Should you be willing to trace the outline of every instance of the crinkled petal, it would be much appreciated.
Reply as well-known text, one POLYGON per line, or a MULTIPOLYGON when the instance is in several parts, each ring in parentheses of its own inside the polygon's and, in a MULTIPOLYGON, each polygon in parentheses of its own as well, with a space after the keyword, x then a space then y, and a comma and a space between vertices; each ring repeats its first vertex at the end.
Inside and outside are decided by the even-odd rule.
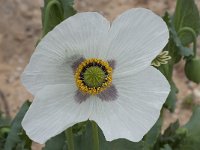
POLYGON ((84 121, 88 119, 91 112, 91 101, 86 101, 81 103, 75 102, 74 97, 76 89, 75 85, 49 85, 44 88, 38 92, 37 93, 35 98, 33 102, 25 116, 22 122, 22 125, 27 134, 32 140, 42 144, 52 137, 60 133, 69 127, 79 122, 80 122, 84 121))
POLYGON ((168 95, 170 90, 170 86, 164 76, 156 69, 152 67, 148 67, 148 68, 141 72, 137 74, 124 78, 118 79, 114 79, 113 83, 116 87, 118 91, 119 96, 117 100, 113 101, 106 102, 96 99, 94 104, 93 112, 90 117, 90 119, 95 121, 99 126, 102 130, 107 140, 110 141, 120 138, 124 138, 136 142, 140 141, 144 135, 148 132, 155 123, 158 118, 160 114, 160 110, 168 95))
POLYGON ((97 57, 99 50, 98 50, 101 44, 102 39, 105 39, 106 36, 110 27, 110 24, 104 17, 97 13, 93 12, 88 12, 84 13, 79 13, 67 19, 61 23, 57 26, 43 38, 36 48, 36 50, 31 58, 30 62, 26 68, 22 76, 22 81, 25 86, 31 93, 35 95, 35 93, 41 89, 46 85, 67 83, 71 82, 73 77, 72 69, 66 66, 66 64, 69 64, 70 58, 74 58, 74 56, 80 56, 80 57, 84 56, 85 58, 92 57, 97 57))
POLYGON ((149 66, 154 58, 158 55, 167 43, 169 36, 169 32, 166 23, 162 19, 162 18, 155 14, 151 11, 143 8, 138 8, 134 9, 131 9, 123 13, 114 20, 111 26, 108 37, 106 38, 104 43, 105 47, 101 52, 101 57, 107 60, 112 59, 116 61, 116 67, 115 69, 116 75, 121 74, 132 74, 133 68, 135 73, 139 72, 149 66))

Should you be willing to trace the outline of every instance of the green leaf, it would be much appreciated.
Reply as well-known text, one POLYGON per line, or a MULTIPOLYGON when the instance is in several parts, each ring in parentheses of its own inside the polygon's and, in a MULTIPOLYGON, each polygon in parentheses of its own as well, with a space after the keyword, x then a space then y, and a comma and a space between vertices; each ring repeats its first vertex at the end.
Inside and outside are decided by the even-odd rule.
MULTIPOLYGON (((178 33, 182 28, 186 27, 190 27, 191 28, 195 31, 196 35, 198 35, 200 31, 200 19, 199 12, 194 0, 177 0, 176 8, 173 20, 175 28, 175 29, 178 33)), ((182 43, 185 45, 186 45, 192 42, 193 40, 193 38, 191 34, 192 33, 186 32, 180 35, 182 43)))
POLYGON ((163 17, 163 19, 166 23, 169 29, 170 36, 168 44, 165 46, 164 50, 165 50, 169 51, 169 55, 170 55, 172 59, 171 60, 172 67, 174 64, 175 63, 176 63, 180 61, 181 56, 179 52, 179 49, 176 45, 176 44, 173 39, 173 35, 170 30, 171 26, 173 26, 171 17, 170 16, 168 12, 167 11, 163 17))
POLYGON ((65 144, 66 139, 65 136, 65 132, 62 132, 62 133, 52 138, 45 143, 45 147, 41 150, 67 150, 66 143, 65 144))
POLYGON ((163 135, 160 135, 160 137, 156 144, 157 146, 157 148, 162 147, 164 148, 160 150, 165 150, 166 148, 166 144, 167 144, 174 150, 199 150, 200 140, 200 120, 199 122, 200 114, 200 106, 196 106, 193 110, 193 114, 187 124, 181 127, 179 125, 178 121, 170 125, 165 131, 163 135))
MULTIPOLYGON (((27 150, 31 150, 32 140, 30 139, 29 138, 26 134, 24 130, 23 130, 21 134, 19 134, 19 136, 22 142, 21 146, 22 148, 21 149, 27 150)), ((19 145, 19 144, 18 143, 18 145, 19 145)))
MULTIPOLYGON (((170 34, 170 37, 168 45, 166 47, 169 52, 171 57, 173 58, 171 59, 175 59, 177 60, 177 58, 180 58, 179 54, 180 55, 185 56, 187 57, 193 55, 193 50, 192 50, 189 48, 184 46, 181 41, 179 37, 172 21, 172 19, 166 11, 164 18, 163 16, 163 19, 166 23, 168 26, 170 34)), ((178 61, 179 60, 181 59, 178 59, 178 61)), ((177 62, 176 60, 175 62, 177 62)))
MULTIPOLYGON (((176 103, 176 94, 178 93, 178 89, 177 89, 175 84, 172 79, 172 75, 174 62, 176 60, 169 60, 168 64, 162 65, 158 67, 159 71, 165 76, 169 83, 171 87, 171 90, 168 96, 164 105, 164 107, 171 111, 172 112, 174 111, 176 103)), ((170 44, 169 42, 166 48, 164 49, 170 49, 169 53, 171 54, 169 55, 173 57, 173 53, 171 49, 167 47, 171 47, 170 46, 170 44)))
POLYGON ((164 107, 168 109, 169 110, 171 111, 169 112, 174 112, 176 104, 176 99, 177 101, 176 95, 178 92, 178 88, 177 90, 176 86, 172 80, 170 86, 171 86, 171 90, 169 94, 165 103, 164 102, 164 107))
POLYGON ((6 139, 10 131, 10 118, 5 117, 0 111, 0 150, 3 149, 6 141, 6 139))
POLYGON ((179 121, 178 120, 175 122, 170 124, 170 125, 165 131, 163 135, 163 139, 161 140, 166 141, 175 141, 173 139, 173 135, 174 137, 176 130, 179 128, 180 124, 179 126, 179 121))
MULTIPOLYGON (((139 142, 137 143, 131 142, 127 140, 123 139, 120 139, 116 140, 108 144, 110 148, 106 149, 107 150, 142 150, 144 149, 143 142, 139 142)), ((105 149, 100 149, 103 150, 105 149)))
POLYGON ((50 31, 57 25, 61 22, 62 22, 64 18, 63 13, 63 9, 61 4, 60 1, 56 0, 45 0, 45 5, 43 9, 42 8, 43 16, 42 14, 43 18, 43 36, 44 36, 50 31))
POLYGON ((24 147, 26 142, 21 139, 22 134, 24 133, 21 125, 21 122, 31 103, 27 101, 23 104, 23 105, 18 113, 12 122, 11 127, 11 129, 8 136, 6 140, 5 146, 5 150, 12 150, 17 148, 18 147, 19 147, 23 150, 24 147))
POLYGON ((165 147, 160 149, 161 150, 172 150, 172 147, 171 149, 170 145, 167 144, 163 146, 165 147))
POLYGON ((171 87, 171 90, 168 96, 164 105, 164 107, 171 111, 172 112, 174 111, 176 103, 176 95, 178 92, 178 90, 175 85, 172 78, 173 68, 174 64, 181 60, 181 55, 188 56, 193 55, 192 50, 188 49, 188 51, 184 50, 186 49, 182 44, 179 39, 172 23, 172 20, 168 13, 166 12, 163 18, 163 19, 166 23, 168 26, 170 33, 170 38, 168 43, 165 47, 163 51, 167 51, 169 52, 169 56, 171 56, 171 58, 168 62, 167 64, 164 64, 156 68, 166 77, 171 87))
POLYGON ((190 56, 194 55, 193 50, 187 47, 183 46, 183 45, 175 30, 173 26, 171 26, 170 31, 172 35, 172 38, 177 47, 178 47, 179 53, 180 54, 183 56, 189 57, 190 56))
POLYGON ((157 69, 165 76, 169 83, 172 81, 172 76, 173 66, 169 60, 168 64, 164 64, 158 67, 157 69))
MULTIPOLYGON (((75 133, 74 136, 75 146, 75 150, 93 150, 93 142, 92 137, 93 139, 92 132, 92 126, 90 121, 88 121, 84 124, 86 124, 85 130, 82 132, 80 133, 82 134, 75 133)), ((73 128, 75 128, 72 130, 77 131, 76 128, 78 127, 74 126, 73 128)))
POLYGON ((161 131, 162 123, 163 119, 161 115, 155 124, 148 133, 144 136, 143 141, 144 141, 144 145, 145 149, 149 150, 153 150, 153 148, 155 144, 156 143, 158 138, 161 133, 161 131))
POLYGON ((61 3, 63 7, 64 13, 64 17, 65 19, 75 14, 76 14, 76 10, 73 8, 74 2, 74 0, 60 0, 61 3))
POLYGON ((200 106, 196 106, 196 108, 195 106, 193 110, 193 114, 192 116, 186 125, 185 124, 182 128, 187 130, 187 133, 185 138, 181 141, 180 146, 180 150, 199 150, 200 142, 200 106))
POLYGON ((63 20, 68 18, 76 13, 76 11, 73 7, 74 3, 74 0, 45 0, 45 4, 43 9, 42 7, 42 14, 43 32, 43 36, 44 36, 50 31, 57 25, 63 21, 63 20))
MULTIPOLYGON (((100 128, 99 129, 99 140, 100 150, 134 150, 132 149, 140 150, 144 150, 144 142, 140 141, 142 142, 135 143, 124 139, 118 139, 111 142, 106 141, 104 136, 100 128)), ((90 120, 89 122, 88 120, 86 128, 82 134, 75 134, 74 136, 75 150, 94 150, 93 145, 92 127, 90 120)))
POLYGON ((179 144, 179 143, 182 139, 182 134, 180 135, 179 133, 177 136, 176 132, 178 128, 179 130, 179 122, 177 121, 174 123, 170 124, 170 125, 164 132, 164 134, 160 135, 160 136, 157 141, 157 144, 156 142, 154 149, 155 147, 155 150, 163 148, 167 147, 166 146, 166 144, 168 145, 174 150, 174 148, 176 148, 179 144))

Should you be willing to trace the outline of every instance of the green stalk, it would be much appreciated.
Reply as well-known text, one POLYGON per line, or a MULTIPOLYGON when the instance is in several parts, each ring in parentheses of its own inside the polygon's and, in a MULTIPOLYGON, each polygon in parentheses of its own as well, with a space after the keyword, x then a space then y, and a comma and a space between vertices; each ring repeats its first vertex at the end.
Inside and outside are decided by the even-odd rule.
POLYGON ((193 47, 194 57, 196 57, 197 46, 197 42, 196 37, 197 37, 195 32, 192 28, 188 27, 184 27, 180 29, 178 33, 179 36, 181 34, 179 33, 186 32, 192 33, 191 34, 193 38, 193 47))
POLYGON ((98 128, 97 124, 94 122, 92 122, 92 126, 93 140, 93 149, 95 150, 99 150, 99 141, 98 128))
POLYGON ((69 130, 68 128, 66 132, 65 130, 67 140, 68 150, 75 150, 74 145, 74 139, 72 129, 72 127, 69 128, 69 130))

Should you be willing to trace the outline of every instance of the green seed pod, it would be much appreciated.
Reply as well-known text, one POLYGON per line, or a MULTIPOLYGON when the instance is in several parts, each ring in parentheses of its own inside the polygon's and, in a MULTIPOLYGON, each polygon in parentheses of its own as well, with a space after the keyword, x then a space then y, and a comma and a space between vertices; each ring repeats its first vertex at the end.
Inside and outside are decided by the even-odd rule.
POLYGON ((200 58, 192 58, 192 59, 187 61, 185 67, 185 73, 188 79, 196 83, 200 83, 200 58))

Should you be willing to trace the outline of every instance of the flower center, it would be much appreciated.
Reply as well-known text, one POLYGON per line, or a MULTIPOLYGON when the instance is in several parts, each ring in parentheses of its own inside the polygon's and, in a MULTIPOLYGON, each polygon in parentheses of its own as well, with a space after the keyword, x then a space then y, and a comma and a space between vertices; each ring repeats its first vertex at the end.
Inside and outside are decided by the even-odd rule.
POLYGON ((87 68, 85 72, 83 74, 83 80, 87 86, 88 85, 90 87, 100 87, 103 83, 105 79, 106 74, 105 73, 102 69, 96 66, 92 66, 92 67, 87 68))
POLYGON ((100 60, 102 59, 90 58, 92 59, 87 59, 82 62, 78 67, 76 70, 75 74, 75 78, 76 84, 80 91, 81 91, 88 94, 94 95, 98 94, 107 88, 111 86, 112 80, 112 68, 110 67, 108 62, 106 61, 100 60))

